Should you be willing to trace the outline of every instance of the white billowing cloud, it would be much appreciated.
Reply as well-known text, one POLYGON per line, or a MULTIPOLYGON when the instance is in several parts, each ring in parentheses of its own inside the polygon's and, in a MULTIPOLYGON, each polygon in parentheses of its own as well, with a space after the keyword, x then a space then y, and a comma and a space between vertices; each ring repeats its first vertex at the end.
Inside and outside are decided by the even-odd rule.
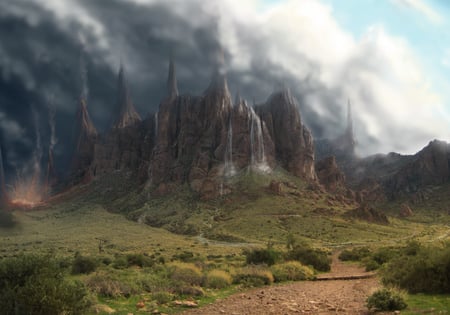
MULTIPOLYGON (((301 80, 310 77, 326 89, 311 90, 306 96, 310 106, 324 119, 324 125, 329 117, 342 115, 348 98, 352 99, 355 121, 355 126, 360 145, 359 150, 363 154, 396 150, 409 153, 417 151, 431 139, 450 136, 450 128, 449 123, 436 114, 443 110, 441 97, 433 90, 420 61, 416 57, 413 50, 404 39, 391 36, 380 26, 372 26, 361 39, 356 39, 338 25, 333 16, 332 8, 314 0, 295 0, 282 2, 261 13, 250 6, 244 14, 241 7, 232 0, 224 1, 221 9, 227 12, 237 12, 241 14, 223 14, 220 20, 220 32, 222 42, 231 52, 234 67, 250 67, 256 57, 261 62, 279 67, 283 72, 301 80), (324 94, 328 94, 334 104, 324 100, 324 94), (341 113, 333 112, 338 104, 342 109, 341 113)), ((327 130, 326 135, 331 136, 336 135, 341 131, 327 130)), ((419 8, 424 9, 417 1, 408 0, 419 8)))
POLYGON ((444 20, 442 16, 435 10, 423 0, 391 0, 393 3, 401 7, 406 7, 415 10, 423 15, 431 22, 435 24, 441 24, 444 20))

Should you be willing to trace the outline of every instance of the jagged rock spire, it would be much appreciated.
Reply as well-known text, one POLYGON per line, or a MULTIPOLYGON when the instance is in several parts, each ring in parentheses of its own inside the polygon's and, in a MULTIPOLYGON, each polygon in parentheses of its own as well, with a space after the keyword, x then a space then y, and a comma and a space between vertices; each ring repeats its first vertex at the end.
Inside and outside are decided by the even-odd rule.
POLYGON ((97 131, 93 123, 90 118, 87 107, 86 99, 81 95, 77 112, 77 147, 83 144, 79 142, 85 141, 87 137, 97 136, 97 131))
POLYGON ((119 114, 117 118, 114 122, 112 127, 118 129, 127 127, 135 124, 141 121, 141 117, 140 116, 135 109, 133 104, 131 98, 125 77, 123 63, 120 66, 118 77, 118 83, 117 106, 117 111, 119 114))
POLYGON ((0 147, 0 207, 6 204, 8 201, 9 200, 6 188, 5 176, 4 174, 3 159, 1 145, 0 147))
POLYGON ((206 92, 207 94, 212 93, 218 93, 225 94, 229 96, 229 91, 227 81, 225 66, 225 62, 224 51, 220 49, 216 63, 211 83, 206 92))
POLYGON ((167 85, 168 96, 170 99, 174 98, 178 96, 178 91, 176 75, 175 64, 174 66, 173 56, 170 57, 169 67, 169 71, 167 85))

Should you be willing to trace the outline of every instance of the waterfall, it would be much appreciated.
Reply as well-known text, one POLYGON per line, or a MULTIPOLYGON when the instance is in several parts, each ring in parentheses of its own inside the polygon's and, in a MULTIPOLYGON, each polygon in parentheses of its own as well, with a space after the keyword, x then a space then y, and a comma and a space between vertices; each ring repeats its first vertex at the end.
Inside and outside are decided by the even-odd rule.
POLYGON ((236 171, 234 166, 233 163, 232 153, 233 137, 232 120, 232 116, 230 115, 227 134, 227 143, 225 153, 225 160, 224 173, 226 177, 229 177, 235 175, 236 171))
POLYGON ((258 115, 254 111, 253 107, 250 107, 250 134, 251 164, 251 168, 258 171, 263 172, 267 172, 271 170, 267 163, 265 154, 264 141, 262 129, 262 122, 258 115))

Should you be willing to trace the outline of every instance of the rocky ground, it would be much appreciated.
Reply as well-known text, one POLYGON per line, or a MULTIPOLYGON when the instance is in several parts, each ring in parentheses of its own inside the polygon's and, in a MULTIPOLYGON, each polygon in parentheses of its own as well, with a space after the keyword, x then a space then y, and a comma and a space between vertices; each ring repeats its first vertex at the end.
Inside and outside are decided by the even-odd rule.
POLYGON ((364 301, 374 290, 380 286, 378 279, 355 265, 339 262, 336 253, 333 257, 332 271, 328 274, 323 274, 321 278, 335 278, 356 276, 357 279, 345 280, 306 281, 255 289, 244 293, 239 293, 204 307, 187 311, 182 314, 202 314, 206 315, 221 314, 234 314, 238 315, 257 314, 341 314, 369 314, 364 301))

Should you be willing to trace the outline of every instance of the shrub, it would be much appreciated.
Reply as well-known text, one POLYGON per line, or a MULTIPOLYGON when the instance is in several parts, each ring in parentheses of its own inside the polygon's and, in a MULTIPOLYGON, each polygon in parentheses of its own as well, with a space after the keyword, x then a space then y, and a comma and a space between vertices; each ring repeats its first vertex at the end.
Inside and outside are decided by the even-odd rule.
POLYGON ((325 251, 314 249, 306 245, 297 245, 286 254, 286 260, 295 260, 300 262, 304 265, 312 266, 315 269, 319 271, 329 271, 331 267, 331 259, 325 251))
POLYGON ((124 269, 128 267, 128 262, 126 258, 121 256, 120 257, 116 257, 116 258, 112 264, 113 268, 118 269, 124 269))
POLYGON ((237 284, 241 284, 246 287, 257 287, 274 283, 274 278, 270 270, 261 267, 253 266, 248 266, 241 269, 235 274, 233 278, 233 282, 237 284))
POLYGON ((418 254, 414 256, 408 255, 399 256, 388 263, 382 272, 382 279, 383 283, 398 286, 412 293, 450 293, 450 245, 444 248, 431 247, 429 248, 422 248, 418 254))
POLYGON ((163 291, 159 291, 152 294, 152 297, 159 305, 168 303, 173 300, 173 296, 171 293, 163 291))
POLYGON ((402 310, 406 308, 407 306, 402 293, 394 289, 390 289, 384 288, 377 291, 370 296, 367 300, 367 306, 370 310, 383 311, 391 311, 402 310))
POLYGON ((104 297, 117 298, 122 297, 128 297, 137 292, 129 285, 121 281, 112 278, 108 276, 95 275, 90 277, 87 281, 88 288, 97 294, 104 297))
POLYGON ((91 302, 88 297, 88 293, 85 287, 82 283, 69 281, 64 279, 64 275, 57 261, 47 256, 22 255, 16 258, 9 258, 0 262, 0 308, 3 314, 46 314, 53 315, 66 313, 75 314, 84 314, 91 302))
POLYGON ((351 250, 347 249, 344 250, 340 253, 339 258, 342 261, 360 261, 364 258, 370 255, 370 251, 369 248, 365 247, 362 247, 358 248, 352 248, 351 250))
POLYGON ((376 261, 369 257, 365 257, 367 258, 363 260, 363 264, 365 267, 365 269, 367 272, 376 270, 380 268, 380 264, 376 262, 376 261))
POLYGON ((206 286, 210 288, 220 289, 223 288, 227 287, 232 284, 232 279, 229 273, 225 271, 216 269, 212 270, 207 274, 206 279, 206 286))
POLYGON ((151 258, 142 254, 128 254, 126 257, 127 265, 128 267, 132 266, 145 267, 149 267, 153 266, 154 262, 151 258))
POLYGON ((248 251, 245 251, 244 254, 246 257, 246 263, 249 264, 265 264, 269 266, 270 266, 276 263, 279 259, 280 254, 276 251, 271 248, 266 248, 268 249, 256 249, 248 251))
POLYGON ((309 280, 314 279, 314 272, 310 267, 304 266, 300 263, 296 261, 291 261, 280 264, 273 265, 271 269, 273 275, 276 282, 285 281, 290 281, 309 280))
POLYGON ((79 254, 76 254, 74 260, 72 264, 72 274, 87 274, 91 273, 95 271, 98 265, 98 263, 95 258, 83 256, 79 254))
POLYGON ((172 257, 173 260, 178 260, 184 262, 192 262, 194 259, 194 255, 192 252, 188 251, 183 251, 183 252, 178 254, 174 254, 172 257))
POLYGON ((203 277, 200 269, 191 263, 184 263, 181 262, 177 263, 171 263, 169 266, 169 270, 170 276, 172 280, 181 282, 192 285, 199 285, 203 282, 203 277))

